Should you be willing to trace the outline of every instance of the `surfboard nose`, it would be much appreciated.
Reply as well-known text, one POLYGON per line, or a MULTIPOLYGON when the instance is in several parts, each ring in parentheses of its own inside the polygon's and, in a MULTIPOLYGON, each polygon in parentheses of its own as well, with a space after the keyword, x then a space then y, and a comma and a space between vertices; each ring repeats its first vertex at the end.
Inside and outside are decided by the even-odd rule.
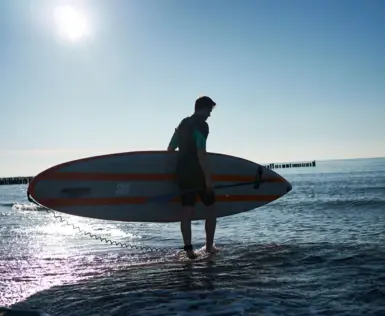
POLYGON ((290 182, 287 182, 287 193, 288 193, 292 190, 292 186, 290 182))

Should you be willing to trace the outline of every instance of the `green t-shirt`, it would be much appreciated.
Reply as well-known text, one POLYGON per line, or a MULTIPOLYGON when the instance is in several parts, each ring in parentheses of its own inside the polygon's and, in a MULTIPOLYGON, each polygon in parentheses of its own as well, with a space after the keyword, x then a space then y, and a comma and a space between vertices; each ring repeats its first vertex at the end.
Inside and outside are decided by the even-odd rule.
POLYGON ((193 115, 182 120, 178 127, 175 131, 168 147, 175 149, 179 148, 179 157, 196 157, 197 149, 200 148, 206 149, 206 144, 209 132, 209 127, 206 121, 197 115, 193 115))

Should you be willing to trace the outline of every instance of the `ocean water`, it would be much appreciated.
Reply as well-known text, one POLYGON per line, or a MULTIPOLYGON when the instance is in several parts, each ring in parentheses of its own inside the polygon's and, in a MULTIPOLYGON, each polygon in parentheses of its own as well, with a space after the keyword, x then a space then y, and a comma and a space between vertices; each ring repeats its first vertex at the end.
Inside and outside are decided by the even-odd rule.
MULTIPOLYGON (((26 185, 0 186, 0 305, 17 308, 39 309, 51 315, 296 315, 385 315, 385 158, 317 162, 317 168, 275 170, 293 183, 293 189, 287 196, 259 209, 218 220, 216 243, 220 250, 215 256, 202 258, 195 262, 182 259, 175 254, 182 245, 178 223, 152 224, 109 222, 59 214, 55 216, 29 203, 26 198, 26 185), (138 247, 133 249, 112 244, 108 240, 138 247), (168 252, 157 251, 152 248, 168 248, 168 252)), ((204 222, 194 222, 192 227, 194 244, 198 248, 204 245, 204 222)))

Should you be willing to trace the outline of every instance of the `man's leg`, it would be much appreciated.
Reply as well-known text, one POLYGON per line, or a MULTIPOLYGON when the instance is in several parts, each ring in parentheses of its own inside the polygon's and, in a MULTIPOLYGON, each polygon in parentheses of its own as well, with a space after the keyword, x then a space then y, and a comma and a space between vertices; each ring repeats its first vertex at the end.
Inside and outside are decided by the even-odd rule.
POLYGON ((184 248, 188 257, 191 258, 196 258, 196 255, 193 250, 192 243, 191 222, 194 212, 195 208, 196 196, 196 191, 190 191, 196 187, 196 183, 195 172, 196 168, 195 164, 184 163, 179 165, 178 171, 179 185, 179 189, 181 193, 181 209, 182 214, 181 225, 181 231, 184 243, 184 248))
POLYGON ((217 220, 216 207, 216 200, 214 192, 209 192, 206 190, 200 190, 199 195, 202 202, 206 207, 206 219, 205 223, 206 241, 206 251, 210 253, 216 250, 213 246, 217 220))
POLYGON ((189 258, 195 258, 196 256, 192 248, 192 244, 191 221, 195 207, 193 206, 182 206, 182 214, 181 227, 181 231, 185 248, 186 253, 189 258))
MULTIPOLYGON (((184 249, 188 257, 192 259, 197 257, 193 250, 192 243, 191 221, 194 213, 195 207, 196 192, 190 191, 193 186, 191 182, 191 178, 187 178, 187 180, 181 183, 180 187, 181 193, 181 207, 182 217, 180 226, 184 244, 184 249)), ((187 171, 185 175, 188 176, 187 171)))
POLYGON ((207 215, 205 224, 206 240, 206 251, 210 253, 214 251, 215 249, 213 246, 217 220, 215 203, 211 205, 207 207, 207 215))

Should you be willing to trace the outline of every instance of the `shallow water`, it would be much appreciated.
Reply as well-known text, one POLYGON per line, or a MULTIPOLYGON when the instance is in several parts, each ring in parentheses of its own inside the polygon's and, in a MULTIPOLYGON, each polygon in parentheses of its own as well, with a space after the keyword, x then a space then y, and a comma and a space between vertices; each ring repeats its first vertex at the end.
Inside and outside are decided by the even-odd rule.
MULTIPOLYGON (((276 170, 293 184, 293 191, 283 198, 259 209, 218 220, 216 242, 221 251, 212 257, 203 257, 195 263, 176 256, 181 240, 178 224, 154 224, 109 222, 58 214, 66 221, 80 228, 82 232, 62 222, 49 213, 30 204, 25 196, 26 186, 0 186, 0 305, 39 309, 55 315, 170 315, 385 315, 385 310, 385 233, 385 159, 354 160, 319 162, 315 168, 276 170), (123 248, 101 240, 97 237, 144 247, 140 249, 123 248), (167 254, 146 248, 164 247, 172 249, 167 254), (93 238, 83 232, 98 236, 93 238)), ((193 239, 196 247, 202 247, 204 240, 203 222, 193 222, 193 239)))

